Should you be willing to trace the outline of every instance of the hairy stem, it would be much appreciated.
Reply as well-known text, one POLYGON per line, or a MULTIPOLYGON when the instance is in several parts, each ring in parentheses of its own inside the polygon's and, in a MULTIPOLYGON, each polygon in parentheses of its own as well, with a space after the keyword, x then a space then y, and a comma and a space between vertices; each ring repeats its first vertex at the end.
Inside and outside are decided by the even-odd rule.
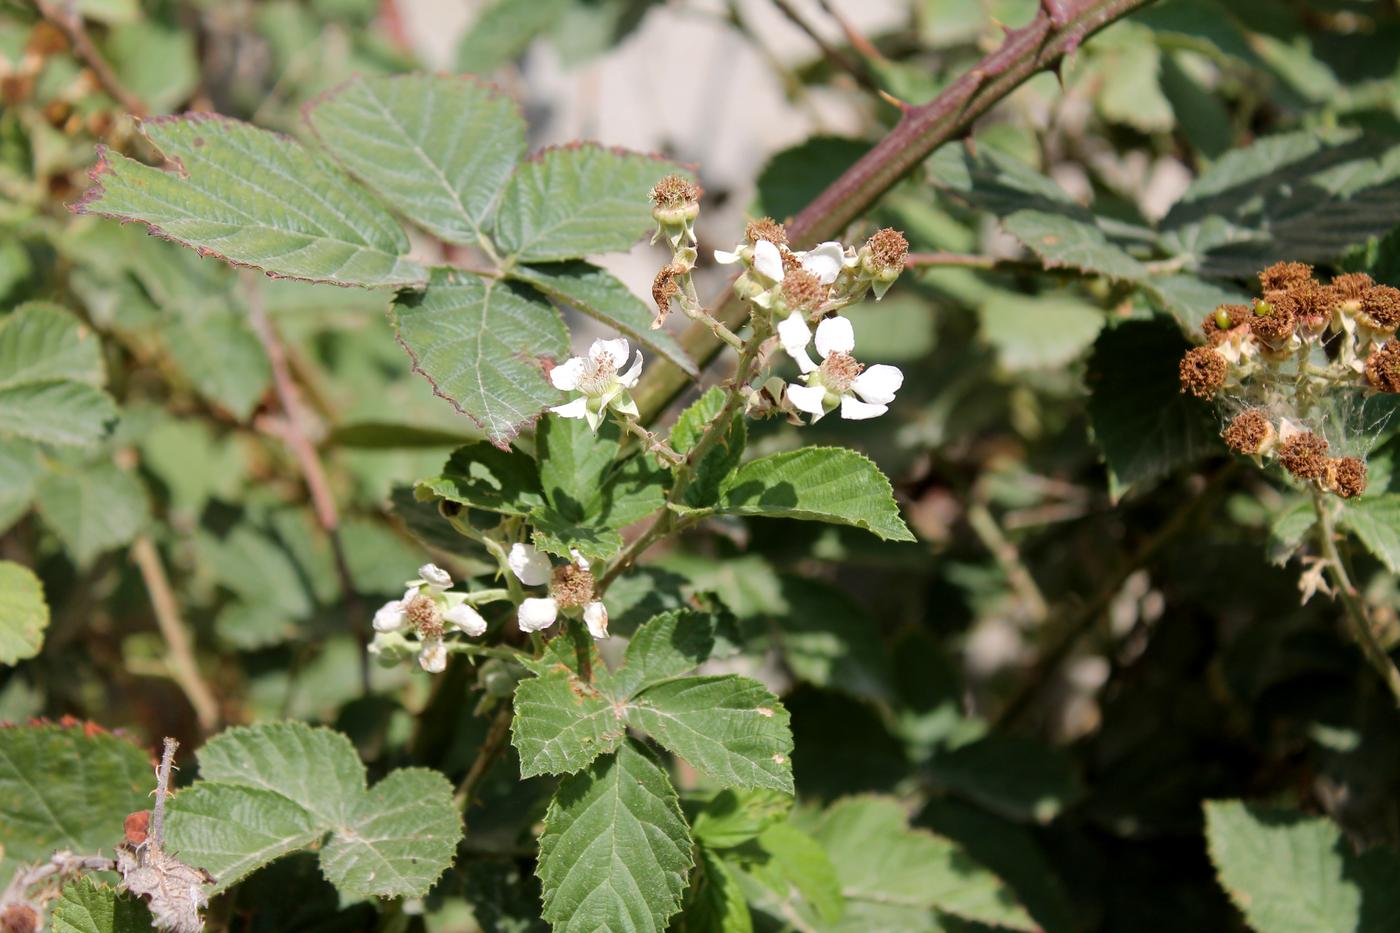
POLYGON ((41 15, 60 29, 67 37, 76 56, 86 64, 102 88, 125 110, 135 116, 144 116, 149 113, 149 108, 141 98, 126 88, 87 34, 81 17, 74 0, 35 0, 37 8, 41 15))
POLYGON ((286 350, 276 329, 268 315, 258 279, 250 273, 245 280, 250 321, 268 357, 278 402, 285 416, 285 423, 277 424, 262 418, 262 428, 279 435, 292 453, 304 478, 318 523, 329 541, 342 596, 352 628, 360 642, 360 675, 363 692, 368 692, 369 677, 366 623, 339 529, 340 518, 327 475, 312 439, 313 431, 310 417, 303 404, 289 365, 286 350))
POLYGON ((1376 636, 1368 611, 1351 580, 1336 544, 1337 535, 1332 511, 1323 492, 1313 489, 1313 499, 1317 522, 1317 538, 1325 569, 1342 604, 1348 629, 1368 662, 1380 675, 1396 703, 1400 706, 1400 672, 1376 636))
POLYGON ((151 824, 150 840, 156 849, 163 848, 166 801, 169 795, 170 777, 174 755, 179 746, 178 741, 171 737, 165 737, 161 759, 157 772, 157 784, 151 824))
MULTIPOLYGON (((1042 9, 1026 27, 1007 32, 1003 44, 926 105, 906 108, 894 129, 814 200, 787 227, 794 246, 809 245, 838 234, 872 207, 888 189, 915 170, 939 145, 967 134, 974 121, 1033 75, 1055 65, 1094 32, 1150 2, 1146 0, 1057 0, 1052 9, 1042 9)), ((651 368, 637 399, 644 420, 651 421, 689 385, 689 378, 679 367, 660 361, 651 368)), ((703 369, 724 346, 704 324, 696 323, 681 334, 681 343, 703 369)), ((713 315, 729 327, 739 326, 745 312, 744 304, 730 289, 713 315)))
POLYGON ((487 735, 478 751, 477 755, 467 773, 458 787, 454 797, 454 804, 465 813, 470 807, 479 789, 481 783, 489 771, 496 758, 503 752, 508 740, 513 712, 511 702, 502 702, 488 729, 487 735))
POLYGON ((145 584, 159 628, 167 649, 165 661, 169 674, 191 704, 202 732, 208 734, 217 728, 220 720, 219 705, 212 691, 203 678, 194 655, 188 628, 183 620, 172 588, 157 549, 147 536, 139 536, 132 544, 131 553, 145 584))

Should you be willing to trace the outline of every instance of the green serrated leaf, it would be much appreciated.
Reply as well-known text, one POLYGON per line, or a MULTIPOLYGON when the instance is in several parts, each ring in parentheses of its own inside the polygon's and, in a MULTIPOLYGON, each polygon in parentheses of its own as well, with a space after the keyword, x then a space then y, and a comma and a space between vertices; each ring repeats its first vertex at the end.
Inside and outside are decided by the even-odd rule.
POLYGON ((1393 573, 1400 573, 1400 494, 1389 493, 1372 497, 1366 497, 1347 503, 1341 517, 1341 524, 1353 532, 1366 548, 1375 556, 1393 573))
POLYGON ((666 929, 668 919, 679 910, 692 860, 692 842, 671 781, 647 754, 629 741, 614 755, 598 760, 589 770, 562 780, 546 814, 536 872, 543 886, 543 916, 558 933, 589 933, 603 929, 658 933, 666 929))
POLYGON ((273 275, 342 285, 377 286, 418 286, 427 280, 427 270, 407 257, 410 242, 394 218, 324 159, 286 137, 223 117, 203 114, 147 120, 141 131, 172 165, 170 170, 147 166, 101 147, 93 185, 75 208, 79 212, 144 222, 155 233, 231 263, 261 269, 273 275))
POLYGON ((108 461, 79 466, 60 465, 37 480, 35 501, 40 514, 78 564, 85 566, 102 553, 130 543, 149 520, 149 503, 145 488, 134 474, 108 461))
POLYGON ((748 905, 737 880, 721 858, 701 846, 686 896, 683 911, 671 928, 678 933, 751 933, 753 925, 748 905))
POLYGON ((198 752, 201 779, 172 799, 167 830, 168 846, 187 862, 210 870, 222 891, 254 870, 283 855, 319 843, 322 870, 345 898, 422 896, 449 865, 461 834, 461 817, 452 803, 452 787, 441 774, 423 769, 399 769, 367 789, 365 770, 348 738, 331 730, 289 722, 228 729, 213 738, 198 752))
POLYGON ((890 541, 915 541, 901 518, 889 482, 872 461, 857 452, 843 448, 811 447, 759 458, 742 466, 723 484, 716 510, 732 514, 820 521, 860 527, 890 541))
POLYGON ((1084 302, 1059 296, 1041 297, 998 292, 981 306, 982 332, 986 341, 996 348, 1001 366, 1010 371, 1063 367, 1075 361, 1093 342, 1104 325, 1105 313, 1084 302))
POLYGON ((36 482, 44 469, 38 446, 15 438, 7 440, 0 448, 0 534, 8 529, 28 508, 33 497, 36 482))
POLYGON ((64 887, 52 906, 47 929, 57 933, 149 933, 153 925, 150 911, 139 898, 99 883, 90 877, 82 877, 64 887))
POLYGON ((936 752, 928 765, 931 778, 938 785, 1012 819, 1048 823, 1083 795, 1083 787, 1067 756, 1056 749, 1030 738, 993 734, 954 748, 936 752))
MULTIPOLYGON (((741 411, 736 411, 724 436, 695 467, 694 476, 685 493, 685 505, 696 508, 708 507, 715 504, 724 481, 740 462, 747 442, 747 426, 741 411)), ((671 446, 679 454, 688 454, 721 411, 725 403, 726 393, 718 387, 712 387, 681 413, 670 433, 671 446)))
POLYGON ((623 665, 613 676, 616 691, 633 694, 644 688, 693 671, 709 658, 715 644, 715 618, 710 614, 691 609, 679 609, 657 615, 638 628, 628 643, 623 665))
POLYGON ((699 370, 674 337, 664 331, 651 329, 653 311, 612 274, 588 262, 572 261, 531 266, 517 266, 511 272, 511 277, 528 283, 551 298, 564 303, 631 338, 653 353, 661 355, 691 376, 698 376, 699 370))
POLYGON ((1263 933, 1380 933, 1400 926, 1400 855, 1390 849, 1376 848, 1357 854, 1335 824, 1325 818, 1305 816, 1297 812, 1258 807, 1238 801, 1209 801, 1205 803, 1206 833, 1211 859, 1219 873, 1220 881, 1254 930, 1263 933))
POLYGON ((663 177, 678 171, 677 165, 655 157, 588 144, 582 144, 537 153, 519 167, 506 188, 496 219, 496 240, 504 252, 520 263, 535 263, 569 259, 629 249, 652 225, 649 191, 663 177))
POLYGON ((450 243, 475 244, 481 241, 502 190, 525 151, 525 124, 515 103, 497 89, 468 76, 412 75, 354 77, 317 101, 305 112, 309 124, 334 158, 404 216, 450 243))
POLYGON ((485 443, 463 445, 454 451, 438 477, 420 481, 415 488, 415 496, 420 500, 439 498, 477 509, 511 515, 525 515, 544 503, 536 465, 529 456, 515 449, 504 450, 485 443))
POLYGON ((1090 397, 1088 407, 1091 426, 1108 468, 1110 492, 1116 500, 1132 488, 1158 479, 1221 448, 1210 422, 1210 407, 1181 392, 1177 364, 1189 347, 1174 324, 1162 319, 1123 322, 1103 332, 1096 342, 1086 377, 1090 397))
POLYGON ((570 665, 554 664, 518 684, 514 696, 515 715, 512 720, 512 741, 519 755, 522 778, 543 774, 572 773, 584 768, 600 754, 614 751, 626 735, 625 723, 611 693, 604 692, 612 683, 595 651, 590 662, 594 661, 595 683, 584 682, 570 665))
POLYGON ((457 68, 461 71, 476 74, 487 74, 512 60, 522 53, 534 38, 554 24, 570 8, 571 0, 533 0, 527 4, 515 0, 493 0, 479 11, 469 30, 463 35, 456 53, 457 68))
POLYGON ((822 815, 812 835, 828 850, 847 908, 838 929, 851 931, 883 929, 925 928, 919 923, 931 910, 995 926, 1019 930, 1039 929, 1006 885, 970 857, 954 842, 925 831, 908 829, 904 812, 894 800, 874 797, 843 798, 822 815))
POLYGON ((748 886, 749 898, 756 908, 769 910, 779 915, 798 917, 803 927, 824 930, 833 928, 846 909, 840 881, 831 860, 819 842, 787 821, 780 821, 769 826, 754 840, 724 854, 740 872, 739 880, 750 879, 755 883, 748 886))
POLYGON ((789 794, 794 792, 791 764, 792 738, 788 713, 773 694, 757 681, 733 675, 672 679, 640 691, 625 708, 628 723, 644 731, 699 770, 728 785, 774 789, 789 794))
POLYGON ((58 848, 86 854, 107 853, 121 840, 123 819, 132 811, 149 808, 149 794, 154 784, 150 754, 127 739, 78 724, 70 726, 46 725, 0 727, 0 858, 0 885, 6 881, 18 863, 44 861, 58 848))
POLYGON ((99 388, 105 378, 98 338, 71 313, 57 306, 43 303, 29 303, 0 319, 0 435, 8 434, 43 443, 78 446, 89 445, 100 439, 116 416, 116 408, 109 396, 99 388))
POLYGON ((271 367, 261 343, 250 327, 245 314, 231 310, 196 317, 179 316, 162 328, 162 334, 177 365, 188 377, 200 394, 225 408, 239 421, 245 421, 252 413, 271 383, 271 367))
POLYGON ((540 481, 545 497, 554 513, 565 519, 579 521, 595 513, 593 506, 600 495, 605 477, 620 453, 620 428, 613 422, 603 423, 596 432, 581 419, 552 417, 543 419, 537 431, 540 481))
POLYGON ((558 312, 531 291, 459 270, 434 269, 426 291, 400 293, 392 307, 399 341, 412 356, 415 370, 425 376, 439 394, 483 428, 492 442, 501 448, 548 405, 560 402, 559 392, 544 378, 542 363, 545 359, 560 360, 568 354, 568 336, 558 312))
POLYGON ((49 622, 49 611, 41 582, 28 568, 10 561, 0 561, 0 664, 13 665, 21 660, 34 657, 42 647, 44 634, 49 622))
POLYGON ((739 846, 758 836, 771 826, 787 818, 793 802, 792 797, 772 790, 742 790, 726 789, 714 795, 691 817, 692 831, 699 843, 708 849, 727 849, 739 846))

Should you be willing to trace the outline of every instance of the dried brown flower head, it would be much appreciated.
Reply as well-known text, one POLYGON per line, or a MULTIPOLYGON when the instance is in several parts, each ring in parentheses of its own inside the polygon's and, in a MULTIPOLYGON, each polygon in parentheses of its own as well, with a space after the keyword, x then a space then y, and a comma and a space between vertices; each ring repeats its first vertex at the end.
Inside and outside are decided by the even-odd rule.
POLYGON ((654 205, 661 208, 677 208, 699 200, 703 193, 701 186, 684 176, 673 174, 663 178, 651 189, 650 196, 654 205))
POLYGON ((1287 289, 1312 280, 1313 266, 1300 262, 1278 262, 1260 272, 1258 277, 1263 291, 1268 292, 1287 289))
POLYGON ((1292 337, 1296 327, 1296 317, 1293 309, 1294 303, 1286 298, 1286 294, 1280 294, 1277 301, 1273 299, 1256 301, 1253 307, 1253 318, 1250 325, 1251 333, 1264 344, 1275 349, 1281 348, 1292 337))
POLYGON ((440 631, 441 622, 440 613, 434 600, 428 596, 419 594, 415 596, 405 604, 403 610, 404 614, 417 630, 423 632, 436 624, 440 631))
POLYGON ((1293 316, 1296 329, 1310 336, 1322 333, 1330 323, 1333 298, 1329 289, 1309 279, 1284 291, 1272 294, 1269 300, 1275 309, 1282 309, 1293 316))
POLYGON ((1338 302, 1359 301, 1364 292, 1374 286, 1374 280, 1367 273, 1348 273, 1334 277, 1328 287, 1338 302))
POLYGON ((570 564, 556 567, 553 572, 550 588, 550 594, 560 609, 567 609, 580 607, 592 600, 594 592, 594 579, 591 572, 575 565, 570 564))
POLYGON ((1328 443, 1325 439, 1311 432, 1304 432, 1294 435, 1277 447, 1279 462, 1290 474, 1299 479, 1306 480, 1319 479, 1326 475, 1328 443))
POLYGON ((755 244, 761 240, 766 240, 778 246, 786 246, 788 242, 788 237, 784 226, 770 217, 765 217, 749 222, 745 229, 745 237, 750 244, 755 244))
POLYGON ((0 933, 35 933, 39 928, 39 916, 36 910, 28 904, 15 902, 8 905, 0 914, 0 933))
POLYGON ((1377 285, 1363 292, 1360 298, 1360 313, 1366 324, 1377 330, 1393 333, 1400 324, 1400 289, 1384 285, 1377 285))
POLYGON ((1400 342, 1391 340, 1371 352, 1365 363, 1365 374, 1370 385, 1381 392, 1400 393, 1400 342))
POLYGON ((1262 410, 1256 408, 1243 411, 1233 419, 1222 434, 1227 446, 1234 452, 1245 455, 1256 456, 1267 450, 1275 440, 1276 434, 1274 427, 1262 410))
POLYGON ((1224 341, 1231 332, 1238 332, 1238 328, 1247 328, 1253 311, 1245 304, 1226 304, 1220 306, 1203 320, 1201 328, 1211 346, 1215 346, 1224 341))
POLYGON ((1351 499, 1364 494, 1367 482, 1367 470, 1365 462, 1358 457, 1350 456, 1329 460, 1326 467, 1325 481, 1327 488, 1343 499, 1351 499))
POLYGON ((880 268, 902 270, 909 250, 908 241, 902 233, 891 228, 883 228, 870 237, 866 245, 869 250, 872 261, 880 268))
POLYGON ((794 310, 809 312, 817 310, 826 300, 828 291, 817 276, 800 267, 786 272, 781 288, 783 297, 790 308, 794 310))
POLYGON ((687 271, 684 266, 673 263, 665 266, 659 271, 654 279, 652 287, 652 296, 657 308, 657 313, 651 327, 659 328, 669 312, 671 300, 680 294, 680 287, 676 281, 677 276, 682 275, 687 271))
POLYGON ((1181 361, 1179 367, 1179 374, 1182 392, 1188 392, 1199 399, 1211 399, 1224 384, 1228 373, 1228 364, 1225 358, 1217 351, 1208 347, 1196 347, 1187 352, 1181 361))

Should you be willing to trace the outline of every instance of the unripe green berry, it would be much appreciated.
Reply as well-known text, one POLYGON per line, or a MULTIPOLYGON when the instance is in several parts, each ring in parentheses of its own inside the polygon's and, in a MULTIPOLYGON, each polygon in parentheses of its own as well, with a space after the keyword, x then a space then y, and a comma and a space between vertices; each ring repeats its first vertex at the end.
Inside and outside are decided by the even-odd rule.
POLYGON ((1222 308, 1216 311, 1214 318, 1216 326, 1222 330, 1229 330, 1232 326, 1232 322, 1229 312, 1222 308))

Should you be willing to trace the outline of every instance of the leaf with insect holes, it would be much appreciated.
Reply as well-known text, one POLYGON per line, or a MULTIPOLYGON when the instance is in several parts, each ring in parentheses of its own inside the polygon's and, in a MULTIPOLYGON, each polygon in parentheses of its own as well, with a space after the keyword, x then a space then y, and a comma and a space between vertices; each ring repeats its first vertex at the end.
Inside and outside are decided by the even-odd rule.
POLYGON ((662 933, 669 918, 679 910, 692 860, 692 841, 675 792, 667 775, 646 753, 629 740, 615 754, 599 760, 589 769, 562 780, 546 812, 536 872, 543 886, 543 917, 553 925, 554 933, 588 933, 599 930, 630 930, 639 933, 662 933))
POLYGON ((581 258, 588 255, 628 250, 653 226, 649 191, 664 176, 678 172, 676 165, 659 158, 587 143, 535 153, 519 167, 506 188, 495 220, 495 238, 502 251, 521 264, 581 258))
POLYGON ((758 682, 737 676, 681 677, 706 659, 713 645, 714 620, 704 613, 682 611, 659 615, 641 627, 630 642, 621 668, 609 672, 592 644, 589 657, 590 677, 583 676, 571 649, 560 647, 533 664, 536 676, 520 682, 516 690, 512 734, 524 777, 574 772, 618 746, 629 725, 639 728, 702 772, 729 785, 793 792, 791 764, 792 739, 788 714, 777 698, 758 682))
POLYGON ((407 256, 410 241, 398 223, 374 199, 327 161, 290 138, 231 119, 207 114, 155 118, 142 123, 142 132, 166 158, 171 168, 151 167, 103 148, 93 174, 94 183, 74 210, 149 225, 152 232, 237 265, 259 269, 276 276, 342 285, 375 286, 419 286, 427 280, 427 270, 407 256))
POLYGON ((108 423, 116 419, 116 405, 101 388, 105 377, 98 337, 68 311, 55 305, 36 302, 22 305, 0 320, 0 436, 6 446, 16 442, 11 435, 42 443, 77 446, 90 445, 104 436, 108 423))
POLYGON ((401 214, 449 243, 476 244, 482 239, 500 194, 525 151, 525 124, 515 103, 497 89, 468 76, 410 74, 389 76, 356 76, 309 105, 305 119, 336 160, 401 214))
POLYGON ((674 338, 664 331, 651 329, 653 311, 612 274, 590 263, 575 261, 514 267, 511 277, 529 284, 551 298, 561 302, 611 327, 640 344, 646 350, 665 358, 692 376, 698 376, 698 368, 674 338))
POLYGON ((49 611, 41 582, 28 568, 10 561, 0 561, 0 664, 13 665, 20 660, 34 657, 42 646, 44 633, 49 623, 49 611))
POLYGON ((440 773, 420 768, 400 768, 367 788, 365 769, 348 738, 332 730, 290 722, 227 729, 199 750, 200 780, 171 799, 166 846, 186 863, 206 868, 217 878, 219 892, 274 859, 303 848, 319 848, 322 871, 345 898, 423 896, 450 863, 462 830, 460 814, 452 804, 452 787, 440 773))
POLYGON ((887 541, 915 541, 902 519, 889 482, 872 461, 857 452, 843 448, 810 447, 755 459, 741 466, 724 481, 714 510, 721 513, 829 522, 862 528, 887 541))
POLYGON ((1262 933, 1376 933, 1400 928, 1400 853, 1378 846, 1358 854, 1334 822, 1323 817, 1309 817, 1298 812, 1256 806, 1238 801, 1207 801, 1205 807, 1207 844, 1221 883, 1253 929, 1262 933))
POLYGON ((531 422, 546 406, 561 403, 560 393, 546 380, 542 364, 546 359, 563 360, 569 350, 568 335, 558 313, 548 302, 522 286, 486 279, 462 270, 434 269, 426 291, 400 293, 392 308, 398 339, 413 358, 415 371, 425 375, 437 393, 483 428, 494 445, 505 449, 522 427, 531 422))
POLYGON ((19 864, 46 860, 58 848, 82 854, 111 854, 112 846, 121 840, 123 819, 131 812, 148 808, 154 781, 150 754, 130 740, 82 724, 14 726, 0 728, 0 889, 19 864))

